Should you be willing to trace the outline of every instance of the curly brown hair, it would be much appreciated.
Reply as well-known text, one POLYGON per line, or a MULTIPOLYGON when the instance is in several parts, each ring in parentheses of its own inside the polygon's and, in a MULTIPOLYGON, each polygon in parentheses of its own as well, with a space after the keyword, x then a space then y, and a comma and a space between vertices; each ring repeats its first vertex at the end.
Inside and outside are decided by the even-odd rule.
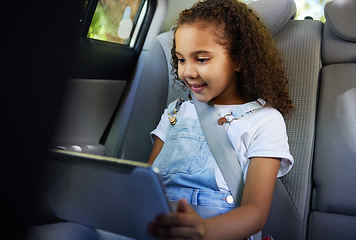
MULTIPOLYGON (((227 52, 231 59, 242 65, 241 71, 238 74, 237 80, 239 89, 246 100, 251 101, 261 98, 265 100, 268 106, 274 107, 284 115, 290 113, 293 108, 292 102, 289 96, 289 92, 286 86, 288 82, 282 62, 279 57, 278 50, 270 32, 266 28, 257 15, 243 3, 233 0, 207 0, 198 2, 189 9, 183 10, 180 14, 173 31, 175 36, 177 29, 187 24, 193 24, 197 23, 216 27, 215 35, 219 37, 218 43, 226 47, 227 52)), ((179 79, 178 72, 178 59, 175 52, 176 48, 174 37, 172 51, 172 72, 176 80, 184 89, 185 83, 179 79)))

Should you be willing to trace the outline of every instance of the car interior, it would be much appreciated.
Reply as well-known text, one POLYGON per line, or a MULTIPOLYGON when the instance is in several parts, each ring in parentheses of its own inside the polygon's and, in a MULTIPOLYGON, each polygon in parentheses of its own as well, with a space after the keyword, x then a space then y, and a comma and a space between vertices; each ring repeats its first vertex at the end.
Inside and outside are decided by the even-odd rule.
MULTIPOLYGON (((336 0, 328 2, 324 7, 325 23, 310 18, 296 20, 297 7, 293 0, 259 0, 247 3, 260 17, 273 36, 280 51, 288 76, 291 97, 296 109, 286 121, 290 147, 295 163, 290 173, 277 180, 268 222, 262 231, 264 235, 270 235, 277 240, 317 240, 356 239, 356 108, 353 104, 356 100, 356 0, 336 0)), ((139 7, 145 14, 138 37, 133 46, 116 47, 111 43, 103 44, 82 34, 79 39, 72 71, 60 113, 55 133, 49 145, 51 149, 58 149, 143 162, 147 162, 152 146, 150 132, 156 127, 165 108, 178 97, 187 98, 187 92, 182 91, 173 82, 170 65, 172 40, 171 28, 180 11, 193 5, 196 0, 146 0, 139 7)), ((65 205, 67 201, 56 197, 55 184, 71 171, 54 163, 55 171, 46 171, 47 178, 43 188, 44 193, 38 211, 44 213, 41 223, 28 227, 25 239, 133 239, 113 231, 107 224, 115 221, 115 215, 105 199, 99 197, 90 204, 85 205, 92 214, 92 218, 58 216, 51 208, 54 204, 65 205), (105 215, 105 220, 100 221, 100 215, 105 215), (92 211, 99 206, 101 211, 92 211)), ((90 188, 90 184, 84 184, 78 180, 77 186, 66 185, 68 191, 79 188, 90 188)), ((86 15, 92 17, 97 1, 89 1, 87 7, 92 13, 86 15)), ((100 176, 115 179, 114 175, 103 167, 100 176)), ((82 25, 82 32, 89 28, 90 21, 84 18, 87 23, 82 25)), ((74 162, 66 161, 67 166, 75 166, 74 162)), ((96 167, 88 169, 95 174, 96 167)), ((76 209, 71 209, 71 215, 75 215, 76 209)), ((76 172, 72 169, 72 179, 76 172)))

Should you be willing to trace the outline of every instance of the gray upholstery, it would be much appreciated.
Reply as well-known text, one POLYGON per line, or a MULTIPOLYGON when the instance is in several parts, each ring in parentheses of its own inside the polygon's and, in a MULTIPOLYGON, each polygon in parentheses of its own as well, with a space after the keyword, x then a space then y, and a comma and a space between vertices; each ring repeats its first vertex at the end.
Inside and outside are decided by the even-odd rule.
POLYGON ((323 65, 327 65, 337 63, 355 63, 356 55, 356 22, 356 15, 355 11, 356 7, 356 1, 352 0, 353 1, 345 1, 344 3, 338 2, 331 2, 325 5, 325 16, 327 20, 325 24, 324 30, 323 41, 322 53, 323 61, 323 65))
POLYGON ((356 118, 356 108, 354 104, 356 97, 356 64, 349 63, 345 64, 333 64, 322 68, 322 73, 319 112, 318 119, 315 159, 314 178, 316 189, 315 202, 317 211, 348 215, 356 217, 356 118))
POLYGON ((313 199, 313 207, 309 223, 309 239, 315 240, 348 239, 354 239, 356 235, 356 118, 356 108, 354 104, 356 97, 356 40, 354 36, 356 28, 356 1, 345 1, 343 5, 338 2, 330 2, 325 7, 326 22, 325 26, 322 53, 323 67, 321 73, 320 95, 317 121, 313 175, 314 182, 313 199))
MULTIPOLYGON (((173 101, 178 98, 182 98, 186 100, 188 99, 188 93, 187 91, 183 91, 179 85, 175 83, 174 78, 172 74, 170 74, 166 77, 168 77, 168 86, 169 84, 168 90, 168 94, 166 102, 166 106, 173 101)), ((164 50, 168 68, 169 73, 171 73, 172 68, 170 62, 172 57, 171 52, 172 45, 173 41, 173 34, 170 30, 170 32, 166 32, 159 35, 157 38, 161 45, 164 50)))
POLYGON ((294 1, 278 0, 264 0, 262 1, 253 1, 248 3, 249 7, 251 7, 256 12, 273 35, 277 33, 287 24, 289 20, 294 18, 296 14, 296 5, 294 1))
POLYGON ((328 22, 326 22, 324 26, 323 45, 322 58, 323 56, 323 64, 326 65, 344 62, 342 63, 347 63, 355 62, 355 55, 356 47, 354 43, 354 42, 349 41, 345 41, 341 39, 335 35, 330 28, 328 22))
POLYGON ((349 216, 343 215, 326 213, 316 212, 312 212, 310 218, 310 222, 312 227, 309 231, 309 239, 318 240, 328 240, 347 239, 351 239, 349 240, 355 239, 356 233, 356 217, 349 216))
POLYGON ((321 58, 320 54, 322 31, 322 23, 318 21, 308 20, 300 21, 296 20, 292 20, 277 34, 274 37, 279 48, 287 70, 289 81, 289 87, 292 100, 295 106, 295 111, 286 122, 291 152, 295 160, 295 164, 290 173, 281 179, 283 185, 277 182, 269 219, 263 233, 270 234, 276 239, 305 239, 307 220, 309 209, 311 186, 311 169, 312 165, 314 132, 319 74, 321 67, 321 58))
POLYGON ((141 68, 137 70, 137 74, 130 87, 130 94, 123 99, 124 105, 120 106, 120 110, 115 117, 109 136, 105 144, 106 148, 105 156, 109 156, 146 162, 150 153, 152 145, 149 134, 155 127, 158 123, 162 112, 166 106, 167 92, 168 87, 167 82, 168 69, 166 61, 161 60, 166 58, 162 47, 157 40, 153 40, 149 51, 142 51, 138 65, 141 68))
POLYGON ((329 26, 333 33, 337 35, 341 39, 352 42, 356 42, 355 10, 356 6, 356 1, 352 0, 347 0, 343 1, 334 1, 329 3, 325 5, 325 16, 328 21, 329 26))

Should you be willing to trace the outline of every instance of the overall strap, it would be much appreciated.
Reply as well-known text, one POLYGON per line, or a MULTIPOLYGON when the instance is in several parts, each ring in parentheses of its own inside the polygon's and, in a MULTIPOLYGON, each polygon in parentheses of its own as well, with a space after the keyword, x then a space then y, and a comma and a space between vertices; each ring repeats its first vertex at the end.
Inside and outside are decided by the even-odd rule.
POLYGON ((177 115, 178 110, 179 112, 180 107, 184 101, 182 98, 177 98, 176 100, 169 104, 169 105, 167 109, 169 117, 169 120, 171 125, 175 125, 177 121, 176 117, 177 115))
POLYGON ((263 108, 266 103, 263 99, 260 98, 255 101, 251 102, 249 102, 240 106, 237 111, 234 112, 238 119, 243 117, 254 112, 263 108))

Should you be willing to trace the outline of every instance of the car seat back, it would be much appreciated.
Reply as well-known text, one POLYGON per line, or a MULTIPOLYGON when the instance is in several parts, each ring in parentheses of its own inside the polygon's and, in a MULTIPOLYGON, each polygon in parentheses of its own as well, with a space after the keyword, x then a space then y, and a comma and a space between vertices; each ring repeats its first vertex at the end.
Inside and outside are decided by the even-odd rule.
POLYGON ((267 1, 253 2, 249 5, 259 14, 261 18, 272 33, 278 47, 287 72, 289 83, 290 95, 295 107, 295 110, 290 117, 286 119, 287 129, 289 138, 290 150, 295 160, 295 164, 290 173, 280 179, 277 180, 274 196, 268 221, 263 231, 264 234, 270 234, 276 239, 305 239, 306 234, 308 214, 310 209, 311 187, 311 173, 314 143, 314 133, 318 90, 319 74, 321 67, 321 55, 322 29, 323 25, 320 21, 308 20, 294 20, 292 15, 296 14, 295 5, 293 1, 276 1, 271 0, 267 1))
POLYGON ((290 95, 296 110, 286 120, 287 130, 291 153, 295 161, 293 168, 288 174, 280 179, 282 184, 278 180, 276 185, 274 197, 270 213, 270 218, 265 228, 265 231, 272 234, 276 239, 305 239, 308 214, 310 207, 311 185, 311 172, 313 156, 315 123, 319 74, 321 67, 321 58, 320 53, 322 34, 322 24, 320 21, 308 20, 292 20, 278 33, 274 35, 276 41, 284 61, 287 71, 289 82, 290 95))
POLYGON ((314 181, 313 198, 313 207, 309 222, 309 234, 308 239, 316 240, 347 239, 354 239, 356 235, 356 120, 356 108, 354 104, 356 100, 356 1, 334 1, 326 4, 325 9, 326 22, 324 28, 322 55, 323 67, 321 73, 320 95, 317 122, 313 176, 314 181))

